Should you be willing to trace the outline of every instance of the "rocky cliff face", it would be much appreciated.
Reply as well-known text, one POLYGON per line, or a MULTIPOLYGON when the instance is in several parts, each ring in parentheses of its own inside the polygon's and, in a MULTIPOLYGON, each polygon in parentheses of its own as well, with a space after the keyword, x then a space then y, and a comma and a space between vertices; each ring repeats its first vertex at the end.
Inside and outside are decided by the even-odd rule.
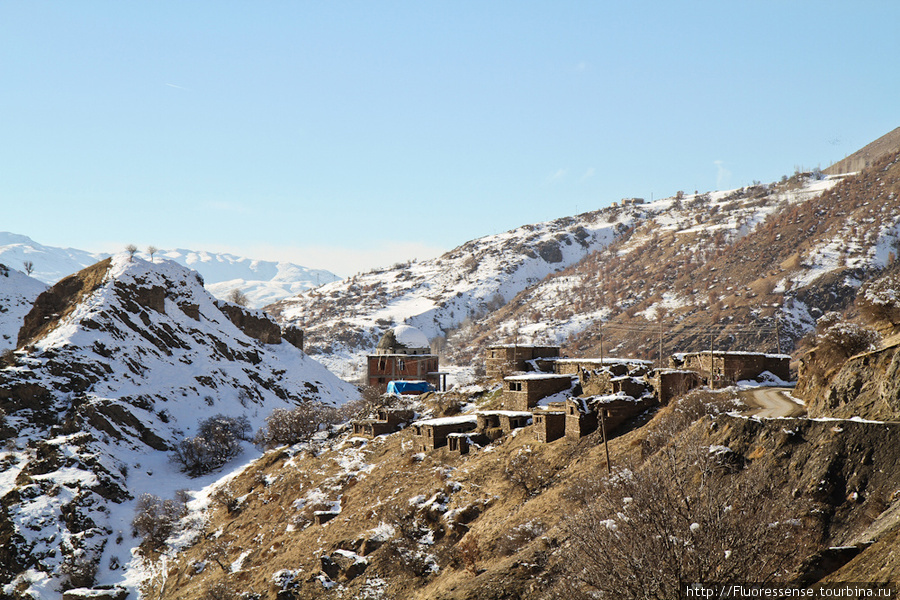
POLYGON ((822 374, 815 366, 816 359, 815 351, 804 357, 801 364, 797 393, 807 404, 808 412, 811 417, 834 417, 843 418, 858 417, 875 420, 898 420, 900 416, 900 343, 894 343, 881 349, 852 357, 835 370, 822 374))
MULTIPOLYGON (((80 582, 116 583, 134 566, 131 550, 137 543, 130 526, 135 501, 144 491, 168 498, 179 488, 198 489, 205 481, 189 479, 170 460, 168 450, 184 438, 194 435, 201 420, 217 414, 244 419, 255 429, 276 408, 291 408, 307 401, 338 405, 357 396, 356 389, 342 382, 292 344, 282 342, 279 326, 263 313, 216 303, 194 272, 169 261, 155 263, 119 255, 88 268, 58 283, 38 298, 19 335, 19 349, 0 373, 0 407, 5 413, 0 428, 4 449, 0 457, 0 580, 4 597, 55 597, 63 587, 80 582)), ((257 452, 246 444, 244 454, 257 452)))

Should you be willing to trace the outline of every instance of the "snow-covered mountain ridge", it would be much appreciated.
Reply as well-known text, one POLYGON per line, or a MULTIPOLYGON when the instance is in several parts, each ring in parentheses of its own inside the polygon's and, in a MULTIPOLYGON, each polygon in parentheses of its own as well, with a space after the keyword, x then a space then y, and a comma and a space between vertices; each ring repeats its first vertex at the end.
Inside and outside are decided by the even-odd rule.
MULTIPOLYGON (((328 270, 309 268, 286 262, 255 260, 230 254, 179 249, 158 251, 154 257, 163 257, 195 270, 203 276, 206 286, 214 296, 224 299, 236 288, 247 296, 249 306, 258 308, 325 283, 332 282, 339 278, 328 270)), ((42 245, 26 236, 7 232, 0 232, 0 262, 22 271, 26 262, 30 262, 33 269, 32 276, 42 282, 52 285, 63 278, 110 256, 104 253, 93 253, 71 248, 64 248, 42 245)), ((150 258, 146 253, 138 253, 141 257, 150 258)))
POLYGON ((423 331, 429 339, 442 338, 466 320, 480 317, 502 306, 520 292, 553 273, 576 263, 592 252, 605 246, 630 227, 634 219, 643 218, 646 208, 637 206, 621 218, 611 219, 609 210, 600 210, 548 222, 523 226, 507 232, 470 241, 435 259, 399 264, 387 269, 375 270, 307 292, 298 297, 281 301, 265 309, 285 323, 295 323, 305 330, 308 351, 347 379, 359 374, 353 371, 361 357, 374 347, 383 332, 395 324, 406 323, 423 331))
MULTIPOLYGON (((280 335, 280 328, 264 313, 218 302, 203 287, 196 273, 169 260, 152 262, 122 254, 111 257, 57 283, 38 298, 20 333, 21 347, 0 371, 0 407, 5 412, 0 432, 5 444, 0 467, 0 541, 4 547, 0 580, 4 594, 53 598, 77 565, 98 563, 97 582, 117 583, 133 558, 131 551, 139 541, 131 536, 130 525, 136 499, 145 491, 169 498, 178 488, 196 489, 212 478, 188 479, 170 460, 169 450, 186 437, 194 435, 201 420, 217 414, 246 419, 251 429, 258 428, 273 410, 311 401, 339 405, 358 396, 358 392, 310 358, 280 335)), ((258 453, 248 444, 243 453, 258 453)))
MULTIPOLYGON (((591 278, 590 286, 599 290, 598 274, 610 260, 638 260, 652 240, 674 235, 681 240, 683 257, 694 251, 709 253, 706 240, 732 244, 757 229, 769 216, 785 208, 811 200, 840 182, 840 177, 798 177, 793 181, 704 194, 683 195, 648 202, 632 202, 553 221, 523 226, 501 234, 473 240, 436 259, 373 271, 285 300, 267 308, 283 322, 303 324, 310 352, 346 379, 360 374, 363 355, 372 349, 383 331, 395 323, 407 323, 422 330, 440 351, 449 335, 451 355, 464 348, 462 362, 466 363, 477 350, 470 342, 489 335, 491 343, 519 341, 559 343, 581 332, 609 313, 612 307, 596 306, 590 309, 570 292, 591 278), (572 278, 571 271, 585 264, 588 274, 572 278), (501 315, 510 315, 512 320, 503 321, 501 315), (604 256, 600 265, 594 258, 604 256)), ((618 278, 615 285, 629 292, 618 298, 618 311, 644 299, 649 282, 636 275, 630 279, 618 278)), ((682 305, 691 300, 671 294, 660 302, 682 305)))
POLYGON ((452 339, 455 358, 464 363, 487 344, 512 341, 561 344, 571 354, 598 353, 605 339, 605 353, 663 360, 669 353, 710 349, 791 352, 824 312, 844 310, 853 303, 860 284, 895 266, 900 249, 900 156, 894 154, 857 174, 827 177, 799 174, 789 180, 766 186, 665 200, 669 208, 646 220, 604 250, 526 290, 510 304, 452 339))

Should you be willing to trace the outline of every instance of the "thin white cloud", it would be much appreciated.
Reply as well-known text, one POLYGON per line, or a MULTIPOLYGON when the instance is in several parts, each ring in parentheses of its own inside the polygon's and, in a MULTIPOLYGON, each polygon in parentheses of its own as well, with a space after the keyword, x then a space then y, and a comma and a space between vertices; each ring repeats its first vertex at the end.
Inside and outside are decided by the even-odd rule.
POLYGON ((177 89, 183 90, 187 90, 187 88, 175 84, 169 83, 165 83, 166 86, 177 89))
POLYGON ((546 181, 549 183, 555 181, 565 178, 568 172, 568 170, 564 168, 559 168, 559 169, 547 177, 546 181))
POLYGON ((574 71, 579 72, 583 72, 589 69, 590 65, 586 62, 585 61, 581 61, 574 67, 574 71))
POLYGON ((578 182, 583 182, 590 178, 594 176, 595 172, 595 170, 592 166, 585 171, 585 173, 579 178, 578 182))
POLYGON ((730 170, 726 169, 722 160, 717 160, 713 162, 717 169, 717 176, 716 185, 718 190, 723 190, 727 188, 732 174, 730 170))

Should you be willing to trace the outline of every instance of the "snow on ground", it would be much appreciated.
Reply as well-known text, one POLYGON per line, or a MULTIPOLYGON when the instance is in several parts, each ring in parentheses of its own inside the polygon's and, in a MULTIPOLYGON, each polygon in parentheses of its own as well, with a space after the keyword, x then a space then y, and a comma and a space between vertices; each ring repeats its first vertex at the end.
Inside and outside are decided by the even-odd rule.
POLYGON ((0 352, 15 347, 19 330, 22 325, 24 318, 30 310, 37 296, 47 288, 46 284, 23 273, 10 266, 0 263, 0 352))

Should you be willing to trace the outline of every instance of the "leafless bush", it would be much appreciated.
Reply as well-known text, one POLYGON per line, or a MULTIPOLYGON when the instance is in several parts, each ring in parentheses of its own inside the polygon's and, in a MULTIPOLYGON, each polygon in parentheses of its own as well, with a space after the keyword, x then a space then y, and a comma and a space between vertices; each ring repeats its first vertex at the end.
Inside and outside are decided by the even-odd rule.
POLYGON ((135 508, 135 515, 131 523, 135 534, 142 536, 144 545, 152 549, 162 548, 167 538, 171 535, 177 523, 187 512, 183 497, 176 495, 176 499, 170 499, 164 500, 152 494, 146 493, 139 498, 135 508))
POLYGON ((478 575, 478 569, 477 564, 481 557, 479 545, 479 539, 476 533, 469 533, 457 546, 457 550, 459 558, 465 569, 474 575, 478 575))
POLYGON ((232 303, 238 305, 242 307, 247 307, 249 304, 249 299, 245 293, 239 289, 235 287, 228 295, 227 300, 232 303))
POLYGON ((257 433, 253 440, 257 445, 267 448, 309 441, 322 425, 334 424, 341 417, 336 409, 320 404, 308 403, 293 409, 275 409, 270 416, 266 418, 266 424, 257 433))
POLYGON ((652 453, 667 443, 689 427, 696 421, 705 416, 713 416, 723 414, 745 406, 731 390, 715 391, 703 388, 693 390, 675 399, 658 413, 648 431, 645 441, 647 445, 646 453, 652 453))
POLYGON ((819 355, 830 362, 842 361, 858 353, 875 349, 880 339, 876 332, 855 323, 844 321, 841 315, 836 312, 828 312, 817 321, 816 334, 816 343, 819 349, 819 355))
POLYGON ((520 450, 508 460, 504 469, 504 477, 516 487, 522 490, 526 498, 531 496, 548 485, 553 473, 548 464, 534 453, 531 448, 526 446, 520 450))
POLYGON ((181 465, 184 471, 193 477, 210 472, 220 467, 240 452, 240 440, 246 440, 250 430, 249 420, 245 417, 229 417, 219 414, 201 422, 196 436, 185 439, 178 443, 174 450, 173 460, 181 465))
POLYGON ((592 503, 565 524, 570 537, 564 549, 569 598, 615 597, 667 600, 684 596, 684 585, 691 582, 748 581, 763 583, 787 579, 811 547, 812 533, 796 517, 802 510, 775 485, 771 477, 761 468, 752 467, 736 474, 721 470, 714 449, 695 443, 683 446, 671 445, 636 471, 620 470, 602 484, 603 490, 592 503))
POLYGON ((495 541, 494 548, 495 552, 502 556, 508 556, 514 554, 519 551, 526 545, 536 538, 545 533, 546 529, 545 525, 538 521, 529 521, 512 529, 500 537, 495 541))
POLYGON ((870 321, 885 321, 893 325, 900 324, 900 277, 896 274, 889 274, 861 286, 857 294, 856 302, 861 314, 870 321))

